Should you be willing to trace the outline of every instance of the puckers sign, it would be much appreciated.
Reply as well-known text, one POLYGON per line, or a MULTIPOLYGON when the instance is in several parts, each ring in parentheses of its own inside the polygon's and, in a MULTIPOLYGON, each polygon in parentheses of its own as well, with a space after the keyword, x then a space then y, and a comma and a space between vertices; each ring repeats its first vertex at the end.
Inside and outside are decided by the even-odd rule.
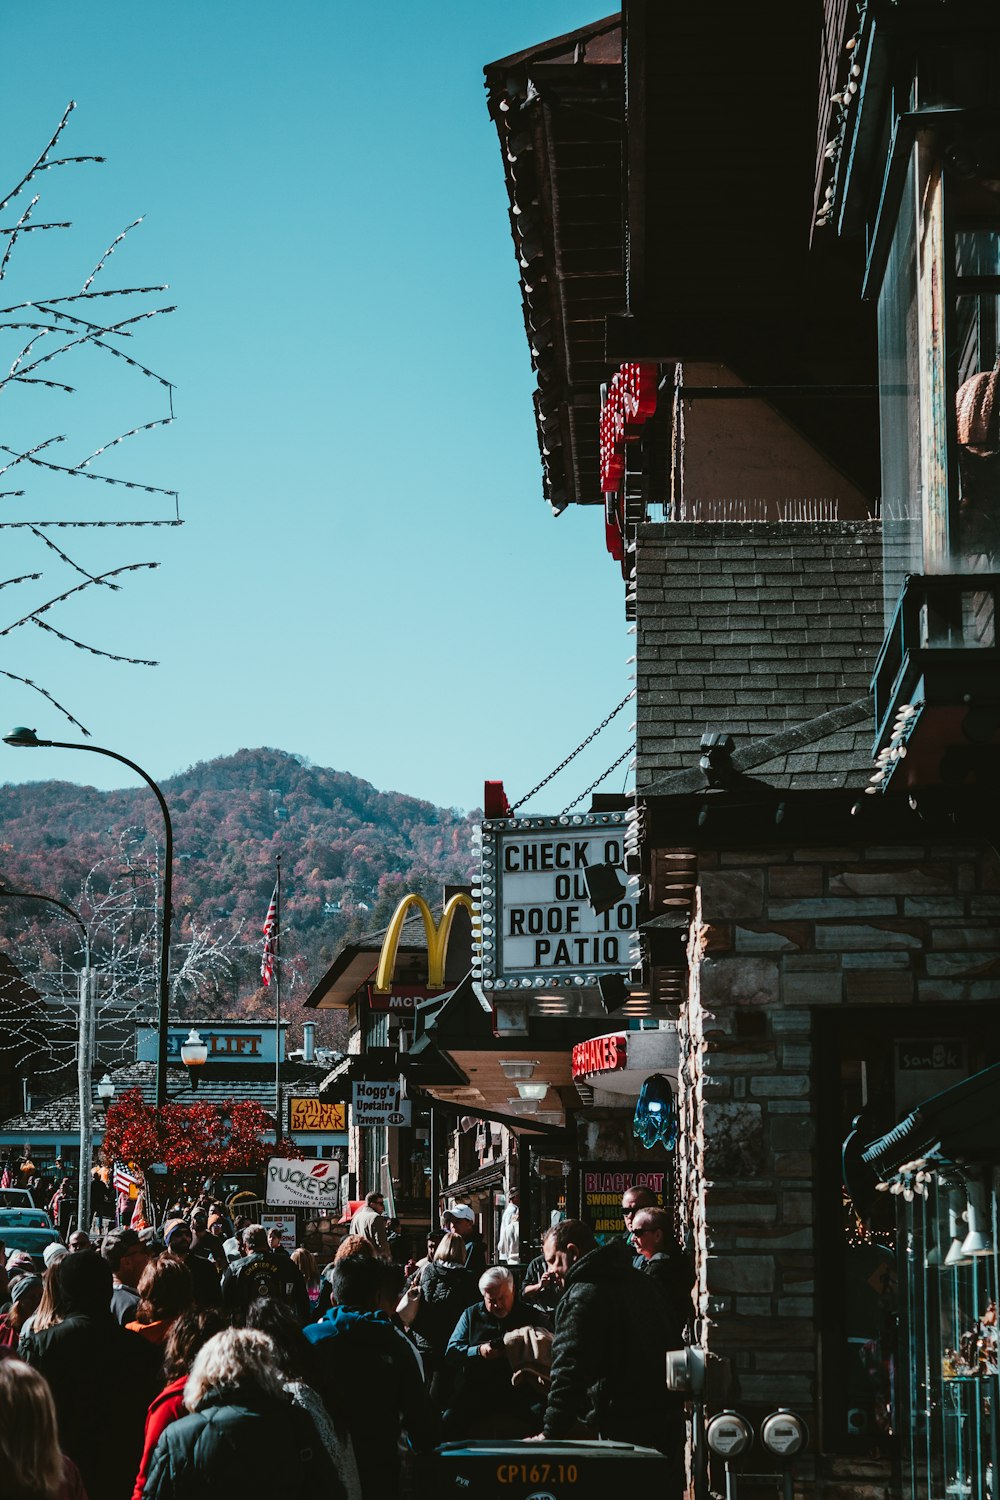
POLYGON ((265 1200, 270 1207, 286 1205, 302 1208, 335 1209, 339 1204, 340 1163, 335 1160, 306 1160, 271 1158, 267 1165, 265 1200))
POLYGON ((481 983, 484 990, 595 986, 602 975, 627 971, 631 966, 630 948, 637 942, 636 906, 625 892, 622 900, 598 915, 589 900, 585 871, 595 865, 622 866, 624 856, 625 814, 616 812, 558 817, 490 820, 482 824, 481 921, 478 950, 481 983))

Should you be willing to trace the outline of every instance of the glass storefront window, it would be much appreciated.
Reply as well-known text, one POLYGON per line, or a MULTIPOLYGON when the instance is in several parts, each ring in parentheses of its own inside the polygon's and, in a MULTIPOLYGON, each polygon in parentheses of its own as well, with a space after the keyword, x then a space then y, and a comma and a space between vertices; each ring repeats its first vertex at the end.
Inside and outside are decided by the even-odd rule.
POLYGON ((917 302, 915 195, 911 187, 904 191, 878 303, 879 378, 882 475, 882 508, 884 563, 884 597, 886 620, 891 618, 904 576, 924 572, 920 514, 921 505, 920 454, 919 354, 917 302))
POLYGON ((923 1192, 914 1190, 911 1177, 901 1203, 900 1242, 906 1246, 900 1349, 906 1367, 901 1371, 900 1398, 905 1407, 903 1431, 904 1489, 910 1500, 993 1500, 997 1444, 998 1345, 997 1338, 996 1173, 991 1170, 961 1170, 947 1163, 925 1177, 923 1192), (975 1251, 970 1249, 977 1223, 981 1230, 975 1251))
POLYGON ((962 560, 962 570, 995 571, 1000 557, 1000 233, 996 230, 963 230, 955 235, 955 349, 957 368, 956 420, 959 481, 956 549, 962 560))
POLYGON ((984 207, 984 197, 945 164, 945 153, 931 131, 918 134, 912 147, 879 296, 878 319, 885 611, 890 621, 905 575, 992 572, 1000 566, 1000 211, 984 207))

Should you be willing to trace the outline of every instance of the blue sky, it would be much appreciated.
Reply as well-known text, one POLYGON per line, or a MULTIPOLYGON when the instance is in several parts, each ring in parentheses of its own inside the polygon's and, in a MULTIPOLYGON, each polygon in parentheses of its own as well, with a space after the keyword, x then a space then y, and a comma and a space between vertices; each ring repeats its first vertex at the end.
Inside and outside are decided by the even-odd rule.
MULTIPOLYGON (((176 422, 121 444, 100 471, 179 490, 183 528, 49 533, 88 570, 156 558, 159 571, 129 574, 120 593, 91 587, 46 618, 63 631, 111 651, 160 660, 156 670, 104 661, 24 626, 1 640, 0 665, 40 681, 105 745, 132 757, 158 778, 241 748, 267 744, 446 806, 477 806, 485 777, 502 777, 512 799, 530 789, 626 694, 629 651, 620 574, 604 549, 601 513, 588 507, 554 518, 543 501, 531 406, 531 380, 499 152, 482 90, 482 64, 603 14, 571 1, 359 6, 334 1, 176 0, 167 9, 109 0, 8 0, 0 14, 5 80, 0 180, 11 187, 44 144, 70 98, 78 101, 63 146, 109 160, 41 175, 38 217, 74 227, 21 238, 0 291, 0 305, 77 289, 113 236, 142 212, 147 219, 118 249, 94 287, 169 282, 171 291, 141 306, 178 305, 178 312, 141 324, 129 352, 175 383, 176 422)), ((64 433, 59 459, 80 458, 127 428, 167 414, 163 388, 85 351, 74 370, 80 393, 5 389, 1 441, 16 449, 64 433)), ((0 499, 4 516, 164 513, 162 497, 143 497, 121 511, 118 491, 31 471, 25 500, 0 499)), ((2 591, 4 626, 32 604, 81 580, 28 533, 5 532, 5 577, 44 569, 45 579, 2 591)), ((123 784, 117 767, 92 755, 0 749, 0 779, 123 784)), ((627 710, 532 807, 557 812, 627 746, 627 710)), ((5 681, 3 718, 60 740, 75 734, 40 697, 5 681)), ((0 225, 14 224, 25 194, 0 214, 0 225)))

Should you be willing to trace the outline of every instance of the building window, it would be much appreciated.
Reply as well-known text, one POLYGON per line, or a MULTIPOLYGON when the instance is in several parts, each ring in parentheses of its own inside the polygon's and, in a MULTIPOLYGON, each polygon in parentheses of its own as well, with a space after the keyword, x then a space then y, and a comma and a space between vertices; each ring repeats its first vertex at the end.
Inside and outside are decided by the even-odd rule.
POLYGON ((905 575, 993 572, 1000 558, 1000 204, 960 152, 941 142, 932 130, 920 130, 910 148, 878 302, 879 367, 886 620, 892 617, 905 575))

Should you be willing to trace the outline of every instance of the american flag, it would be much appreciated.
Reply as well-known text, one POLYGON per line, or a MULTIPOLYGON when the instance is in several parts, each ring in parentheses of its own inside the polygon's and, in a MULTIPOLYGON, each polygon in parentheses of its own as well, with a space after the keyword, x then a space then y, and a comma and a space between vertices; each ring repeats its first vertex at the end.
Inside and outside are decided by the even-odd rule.
POLYGON ((130 1171, 123 1163, 115 1162, 113 1169, 113 1186, 116 1192, 128 1194, 131 1187, 139 1187, 141 1183, 137 1175, 130 1171))
POLYGON ((13 1181, 9 1166, 5 1165, 3 1169, 2 1175, 0 1175, 0 1189, 6 1189, 13 1186, 13 1181))
POLYGON ((278 886, 276 882, 262 930, 264 939, 260 972, 263 985, 269 987, 274 971, 277 949, 278 886))

